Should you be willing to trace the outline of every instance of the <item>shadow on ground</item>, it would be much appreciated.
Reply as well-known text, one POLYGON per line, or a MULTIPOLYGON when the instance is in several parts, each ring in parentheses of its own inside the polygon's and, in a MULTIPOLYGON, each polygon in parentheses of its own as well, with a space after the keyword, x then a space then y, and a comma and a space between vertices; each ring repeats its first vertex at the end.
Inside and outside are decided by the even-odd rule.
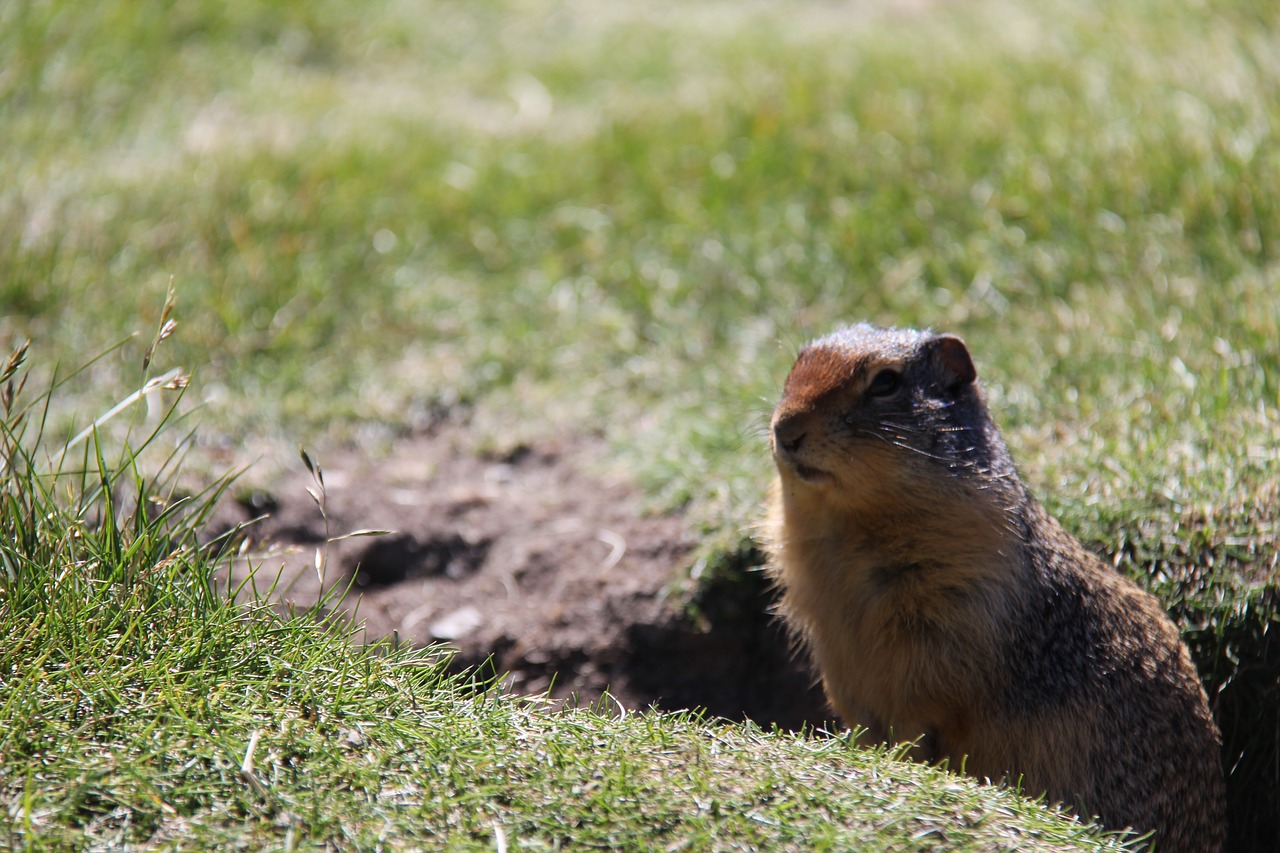
POLYGON ((632 485, 597 474, 605 447, 590 440, 522 447, 500 457, 478 455, 459 431, 445 429, 405 441, 380 460, 349 451, 320 461, 324 488, 301 466, 268 494, 246 494, 219 512, 221 529, 262 516, 247 528, 249 551, 231 569, 232 582, 250 581, 262 591, 275 583, 280 606, 310 607, 328 591, 348 593, 329 605, 362 626, 365 639, 388 637, 419 644, 445 642, 457 647, 457 668, 493 668, 514 691, 592 703, 607 691, 623 708, 702 709, 716 716, 790 728, 827 723, 830 714, 807 668, 794 656, 785 633, 768 614, 773 594, 748 554, 713 574, 693 602, 673 591, 673 582, 687 568, 695 544, 681 516, 646 514, 632 485), (385 533, 334 539, 371 528, 385 533), (326 566, 317 571, 317 549, 326 566))

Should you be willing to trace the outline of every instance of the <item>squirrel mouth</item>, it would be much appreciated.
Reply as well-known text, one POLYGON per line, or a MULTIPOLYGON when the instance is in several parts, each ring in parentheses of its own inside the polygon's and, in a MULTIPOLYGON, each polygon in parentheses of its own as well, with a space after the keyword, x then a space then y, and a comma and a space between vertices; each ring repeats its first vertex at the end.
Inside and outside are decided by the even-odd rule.
POLYGON ((812 484, 820 482, 833 480, 834 476, 830 472, 803 463, 800 459, 801 454, 775 445, 773 449, 774 461, 780 472, 792 474, 803 482, 812 484))
POLYGON ((797 475, 805 482, 815 482, 823 480, 830 479, 831 475, 823 470, 797 463, 793 467, 797 475))
POLYGON ((834 479, 829 472, 802 463, 789 456, 778 459, 781 467, 785 466, 800 480, 807 483, 816 483, 834 479))

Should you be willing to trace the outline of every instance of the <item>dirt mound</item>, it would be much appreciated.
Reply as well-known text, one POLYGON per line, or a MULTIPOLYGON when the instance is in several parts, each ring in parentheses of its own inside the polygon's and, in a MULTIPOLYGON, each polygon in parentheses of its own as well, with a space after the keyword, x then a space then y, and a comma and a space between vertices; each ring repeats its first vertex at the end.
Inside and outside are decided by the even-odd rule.
POLYGON ((825 721, 830 716, 808 670, 794 659, 783 631, 766 613, 773 599, 762 576, 742 564, 700 590, 696 608, 669 589, 687 565, 695 543, 680 516, 644 514, 636 490, 626 482, 604 480, 590 472, 605 447, 590 440, 522 447, 499 458, 475 453, 460 431, 444 430, 404 441, 385 458, 371 459, 352 450, 321 460, 324 490, 302 466, 270 492, 244 496, 218 516, 224 529, 252 517, 248 558, 236 561, 231 580, 239 584, 256 565, 254 582, 261 591, 280 575, 275 595, 282 605, 311 606, 328 590, 351 590, 331 606, 363 626, 365 639, 397 635, 401 641, 423 644, 444 641, 458 648, 457 667, 493 666, 514 690, 593 702, 607 690, 624 708, 703 708, 715 715, 789 727, 825 721), (391 531, 380 535, 332 539, 367 528, 391 531), (317 551, 324 557, 324 579, 317 568, 317 551))

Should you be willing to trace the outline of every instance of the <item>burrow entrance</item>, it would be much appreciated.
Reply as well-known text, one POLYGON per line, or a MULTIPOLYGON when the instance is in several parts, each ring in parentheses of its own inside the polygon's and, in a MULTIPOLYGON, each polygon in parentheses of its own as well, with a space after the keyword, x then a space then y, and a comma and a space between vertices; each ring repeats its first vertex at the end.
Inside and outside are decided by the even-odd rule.
POLYGON ((462 436, 445 429, 403 441, 387 457, 375 460, 351 451, 322 460, 324 491, 302 466, 271 490, 227 505, 218 516, 223 528, 262 515, 247 531, 251 548, 232 570, 237 583, 252 569, 260 590, 275 582, 279 602, 308 608, 329 589, 350 590, 328 605, 362 625, 365 639, 395 636, 403 643, 445 642, 459 649, 453 664, 459 668, 492 668, 512 690, 586 703, 608 691, 625 709, 706 709, 711 715, 791 728, 829 723, 830 714, 808 668, 795 656, 785 632, 769 614, 773 595, 752 551, 736 556, 690 601, 672 587, 691 558, 695 543, 680 516, 645 514, 638 492, 626 482, 604 480, 588 470, 604 446, 589 441, 521 447, 499 458, 475 454, 462 436), (370 528, 390 533, 337 538, 370 528), (322 495, 323 514, 307 487, 322 495))

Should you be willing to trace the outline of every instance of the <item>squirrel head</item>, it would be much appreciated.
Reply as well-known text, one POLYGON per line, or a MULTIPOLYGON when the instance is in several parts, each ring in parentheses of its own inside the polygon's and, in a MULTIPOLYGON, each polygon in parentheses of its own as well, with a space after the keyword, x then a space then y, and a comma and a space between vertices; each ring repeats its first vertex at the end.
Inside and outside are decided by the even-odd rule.
POLYGON ((964 340, 954 335, 902 329, 884 329, 862 324, 841 329, 802 348, 784 386, 782 398, 771 420, 770 442, 783 486, 793 490, 814 490, 853 500, 876 500, 917 490, 944 491, 966 477, 1012 470, 1006 451, 988 417, 973 362, 964 340))

